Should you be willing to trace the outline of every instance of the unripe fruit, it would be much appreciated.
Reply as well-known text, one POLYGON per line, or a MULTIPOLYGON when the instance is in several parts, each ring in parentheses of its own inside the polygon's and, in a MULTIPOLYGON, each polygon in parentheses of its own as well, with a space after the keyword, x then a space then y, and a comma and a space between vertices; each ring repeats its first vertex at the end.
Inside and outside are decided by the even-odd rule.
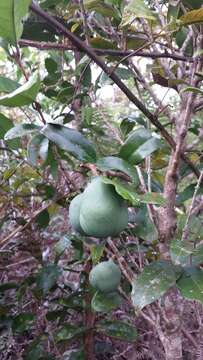
POLYGON ((79 194, 71 201, 69 209, 69 217, 70 223, 73 229, 78 232, 82 235, 84 235, 85 234, 81 226, 80 225, 80 213, 81 203, 83 195, 84 194, 79 194))
POLYGON ((124 201, 120 195, 116 193, 114 186, 103 182, 101 176, 93 180, 84 191, 80 209, 80 225, 83 230, 87 235, 100 238, 105 237, 118 235, 122 231, 127 227, 128 221, 128 210, 126 205, 124 201))
POLYGON ((92 286, 97 290, 99 291, 108 293, 116 291, 118 286, 119 286, 121 278, 121 273, 119 267, 111 260, 107 261, 105 261, 100 263, 94 267, 92 269, 89 275, 89 281, 92 286))

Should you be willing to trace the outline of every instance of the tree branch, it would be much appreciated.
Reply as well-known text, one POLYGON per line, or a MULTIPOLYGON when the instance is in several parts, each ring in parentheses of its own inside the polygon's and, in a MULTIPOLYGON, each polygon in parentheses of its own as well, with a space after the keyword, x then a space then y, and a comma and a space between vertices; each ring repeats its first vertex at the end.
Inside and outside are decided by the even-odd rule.
MULTIPOLYGON (((162 124, 158 120, 157 116, 150 112, 145 106, 129 89, 120 79, 115 73, 112 73, 112 69, 107 66, 97 55, 93 49, 89 47, 82 41, 54 18, 41 9, 37 4, 33 3, 29 8, 35 13, 47 21, 50 25, 59 30, 64 36, 68 37, 71 42, 82 52, 84 52, 105 72, 114 82, 128 98, 150 121, 157 129, 159 129, 162 135, 173 149, 177 148, 175 142, 162 124)), ((199 176, 199 172, 190 160, 186 158, 184 154, 181 154, 182 159, 185 161, 198 178, 199 176)))
MULTIPOLYGON (((184 56, 176 54, 172 54, 165 51, 166 52, 144 51, 139 50, 141 51, 124 50, 102 49, 94 48, 95 53, 100 56, 105 56, 126 57, 135 57, 133 56, 140 57, 144 57, 153 59, 160 58, 169 58, 178 61, 189 62, 191 63, 195 61, 195 58, 187 56, 184 56)), ((69 50, 77 50, 75 49, 77 48, 72 45, 68 45, 60 43, 60 44, 52 42, 39 42, 31 40, 26 39, 22 39, 18 41, 18 45, 22 47, 28 47, 26 46, 34 47, 40 50, 62 50, 60 51, 69 50)))

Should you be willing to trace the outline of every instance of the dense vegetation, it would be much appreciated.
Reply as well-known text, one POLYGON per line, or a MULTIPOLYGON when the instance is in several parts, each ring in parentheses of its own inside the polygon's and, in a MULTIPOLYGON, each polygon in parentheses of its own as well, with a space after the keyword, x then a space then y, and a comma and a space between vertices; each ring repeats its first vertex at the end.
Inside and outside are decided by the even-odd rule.
POLYGON ((162 359, 203 359, 203 269, 203 144, 202 112, 203 108, 203 0, 197 0, 97 0, 0 0, 0 277, 0 360, 49 360, 162 359))

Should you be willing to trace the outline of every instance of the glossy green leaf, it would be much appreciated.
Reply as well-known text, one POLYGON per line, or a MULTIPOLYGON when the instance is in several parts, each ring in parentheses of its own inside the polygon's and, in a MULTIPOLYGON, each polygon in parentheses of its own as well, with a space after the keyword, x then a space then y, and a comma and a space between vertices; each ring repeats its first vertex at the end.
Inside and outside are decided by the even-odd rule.
POLYGON ((5 134, 13 127, 13 122, 7 117, 3 114, 0 113, 0 139, 3 139, 5 134))
POLYGON ((96 292, 92 299, 91 305, 93 310, 96 312, 107 312, 107 313, 112 310, 121 306, 122 302, 122 298, 120 296, 117 292, 108 293, 96 292))
POLYGON ((20 86, 17 82, 3 76, 0 76, 0 94, 1 92, 8 93, 9 93, 15 90, 20 86))
POLYGON ((55 285, 61 273, 60 268, 55 264, 49 264, 45 266, 39 271, 39 272, 37 276, 37 289, 40 290, 45 294, 55 285))
POLYGON ((99 159, 96 164, 98 168, 102 171, 115 170, 121 171, 127 174, 133 181, 135 183, 138 185, 139 181, 137 173, 134 167, 126 161, 118 157, 110 156, 106 157, 104 157, 99 159))
POLYGON ((18 42, 17 41, 21 36, 23 29, 23 25, 22 21, 25 16, 26 16, 31 0, 1 0, 0 3, 0 37, 7 40, 9 42, 13 45, 14 45, 18 42))
POLYGON ((13 127, 8 131, 6 133, 4 136, 4 140, 8 140, 13 139, 19 137, 23 137, 21 136, 27 135, 35 131, 40 129, 40 127, 34 124, 20 124, 13 127))
POLYGON ((103 320, 98 323, 97 322, 96 330, 108 336, 129 342, 135 342, 138 336, 137 329, 133 326, 127 323, 121 321, 113 320, 103 320))
POLYGON ((122 17, 122 21, 120 25, 122 27, 124 27, 128 25, 131 25, 136 18, 144 18, 152 20, 155 20, 155 17, 153 13, 145 3, 144 0, 132 0, 125 6, 124 11, 122 17))
POLYGON ((33 136, 28 144, 27 149, 27 157, 30 164, 34 166, 37 166, 39 158, 45 161, 48 155, 49 140, 41 134, 37 134, 33 136))
POLYGON ((93 146, 82 134, 77 131, 67 127, 61 125, 49 123, 49 124, 45 125, 41 131, 47 138, 55 143, 60 148, 69 152, 75 157, 82 161, 89 162, 96 162, 96 154, 95 150, 93 146))
POLYGON ((76 326, 69 324, 67 324, 62 327, 56 330, 54 334, 54 338, 56 342, 64 341, 65 340, 69 340, 75 337, 80 336, 87 330, 82 326, 76 326))
POLYGON ((103 182, 110 184, 114 186, 117 193, 126 200, 130 202, 133 206, 139 206, 140 202, 139 197, 134 186, 128 184, 116 179, 111 179, 104 177, 103 178, 103 182))
POLYGON ((150 131, 144 128, 138 128, 130 134, 121 148, 119 156, 132 164, 137 164, 139 163, 145 158, 158 149, 161 148, 161 141, 157 138, 153 136, 152 135, 150 131))
POLYGON ((180 17, 180 19, 184 26, 185 25, 189 25, 198 23, 202 23, 203 21, 203 8, 198 8, 200 9, 192 10, 186 13, 180 17))
POLYGON ((182 276, 178 279, 177 284, 178 287, 183 297, 187 298, 191 300, 196 300, 202 303, 203 303, 203 270, 200 269, 195 267, 189 267, 184 269, 182 276))
POLYGON ((3 105, 9 107, 18 107, 31 104, 36 98, 37 95, 39 91, 40 85, 40 80, 39 75, 35 72, 26 83, 20 86, 15 90, 12 92, 1 97, 0 98, 0 105, 3 105))
POLYGON ((143 309, 147 305, 152 303, 166 293, 171 287, 175 285, 177 279, 180 275, 179 271, 176 270, 178 268, 166 261, 158 261, 146 266, 142 272, 132 283, 132 291, 131 296, 133 304, 138 311, 143 309))

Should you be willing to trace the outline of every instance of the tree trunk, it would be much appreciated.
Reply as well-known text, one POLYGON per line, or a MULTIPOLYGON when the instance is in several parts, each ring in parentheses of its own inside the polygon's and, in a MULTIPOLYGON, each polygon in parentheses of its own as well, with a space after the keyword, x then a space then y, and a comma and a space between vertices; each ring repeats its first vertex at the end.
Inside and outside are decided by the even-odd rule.
POLYGON ((162 317, 159 325, 157 330, 158 330, 159 337, 163 345, 165 352, 166 360, 179 360, 183 359, 182 350, 182 343, 181 322, 183 306, 178 298, 178 294, 177 290, 173 289, 164 297, 164 305, 162 311, 162 317))

